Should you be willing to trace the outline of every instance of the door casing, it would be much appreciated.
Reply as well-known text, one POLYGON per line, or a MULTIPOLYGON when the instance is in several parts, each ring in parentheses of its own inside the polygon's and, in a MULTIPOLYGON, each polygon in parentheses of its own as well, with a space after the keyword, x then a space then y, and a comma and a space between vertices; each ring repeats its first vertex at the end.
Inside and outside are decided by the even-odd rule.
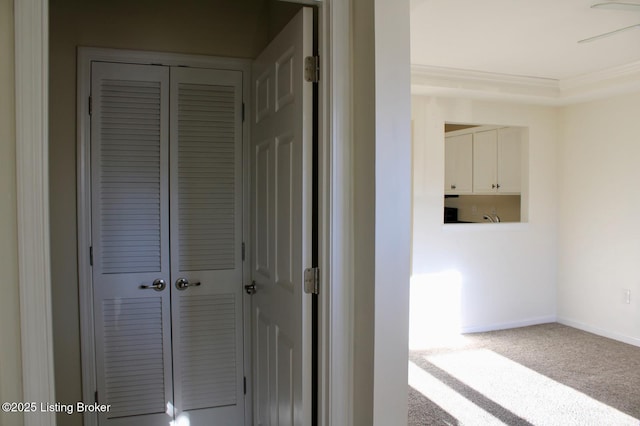
MULTIPOLYGON (((140 64, 160 64, 170 66, 183 66, 238 71, 242 72, 243 86, 242 98, 245 106, 245 117, 250 113, 250 80, 251 60, 165 53, 111 49, 80 47, 78 51, 77 69, 78 81, 77 93, 78 153, 78 175, 77 179, 78 191, 78 248, 81 350, 83 401, 94 401, 96 386, 96 372, 95 356, 93 290, 91 260, 91 203, 90 132, 89 97, 91 85, 91 63, 95 61, 140 64)), ((251 357, 246 355, 251 353, 250 322, 246 316, 250 311, 250 297, 243 297, 243 332, 244 353, 243 366, 247 380, 247 400, 245 406, 245 419, 251 419, 251 391, 250 387, 251 357)), ((242 190, 243 194, 243 205, 242 224, 244 241, 248 242, 249 218, 247 212, 249 188, 249 181, 245 176, 248 170, 249 120, 244 120, 242 124, 243 174, 242 190)), ((84 412, 84 421, 86 426, 97 425, 97 414, 84 412)), ((243 263, 243 276, 247 279, 249 271, 249 261, 243 263)))

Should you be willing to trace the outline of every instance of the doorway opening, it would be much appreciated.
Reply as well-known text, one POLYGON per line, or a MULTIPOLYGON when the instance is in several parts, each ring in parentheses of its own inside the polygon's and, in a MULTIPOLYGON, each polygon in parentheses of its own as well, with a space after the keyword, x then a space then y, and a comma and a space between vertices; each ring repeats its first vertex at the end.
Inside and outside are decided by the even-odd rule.
MULTIPOLYGON (((158 5, 158 9, 145 11, 141 9, 125 12, 123 8, 125 2, 118 2, 107 5, 87 4, 63 0, 51 3, 51 76, 52 98, 61 93, 61 109, 51 108, 52 191, 64 196, 53 201, 53 217, 61 226, 52 226, 53 254, 52 258, 54 287, 58 290, 54 295, 55 366, 58 377, 68 377, 64 384, 58 384, 60 398, 69 401, 86 400, 88 395, 80 396, 80 380, 85 380, 78 369, 80 354, 80 344, 62 344, 62 335, 69 336, 69 329, 78 330, 78 318, 73 315, 78 309, 73 303, 78 297, 72 280, 62 280, 62 272, 73 269, 72 261, 59 248, 73 246, 67 235, 58 234, 64 229, 68 229, 74 218, 73 204, 63 205, 70 192, 68 167, 70 158, 63 153, 71 150, 70 140, 64 136, 72 133, 73 121, 68 106, 73 104, 73 90, 65 91, 73 82, 67 73, 69 68, 73 69, 74 58, 68 53, 81 45, 99 45, 118 48, 175 51, 185 54, 212 54, 226 56, 255 57, 256 46, 267 43, 302 6, 273 1, 259 1, 242 3, 221 1, 207 10, 198 9, 195 4, 158 5), (232 43, 223 38, 208 46, 214 33, 230 33, 229 27, 233 21, 244 23, 245 28, 230 32, 238 36, 232 43), (220 24, 220 28, 207 31, 211 23, 204 20, 201 16, 208 16, 220 24), (246 28, 251 25, 257 28, 253 33, 246 28), (235 46, 236 51, 226 50, 229 45, 235 46), (203 38, 197 43, 192 43, 196 37, 203 38), (255 6, 252 13, 249 3, 255 6)), ((65 423, 77 421, 77 415, 72 419, 65 417, 65 423)), ((91 392, 84 382, 84 393, 91 392)), ((88 255, 81 250, 79 257, 88 255)), ((78 98, 78 105, 84 101, 78 98)))

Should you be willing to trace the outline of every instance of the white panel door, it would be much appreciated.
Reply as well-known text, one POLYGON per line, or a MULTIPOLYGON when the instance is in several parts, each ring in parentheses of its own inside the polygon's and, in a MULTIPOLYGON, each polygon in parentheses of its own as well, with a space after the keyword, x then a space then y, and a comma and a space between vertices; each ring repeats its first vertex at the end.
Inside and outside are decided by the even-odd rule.
POLYGON ((254 424, 279 426, 311 424, 311 296, 303 293, 303 270, 311 265, 312 137, 312 83, 304 81, 304 58, 312 54, 312 10, 304 7, 254 62, 252 71, 254 104, 252 119, 251 154, 252 274, 256 284, 256 292, 252 297, 252 332, 254 373, 253 378, 254 424))
POLYGON ((234 426, 244 424, 242 301, 242 72, 186 68, 171 68, 171 243, 174 391, 177 424, 193 426, 234 426))
POLYGON ((92 67, 92 111, 91 137, 93 278, 97 392, 99 403, 112 405, 110 411, 99 415, 100 425, 168 425, 173 418, 168 411, 173 402, 171 355, 169 232, 168 154, 169 128, 169 69, 161 66, 94 63, 92 67))

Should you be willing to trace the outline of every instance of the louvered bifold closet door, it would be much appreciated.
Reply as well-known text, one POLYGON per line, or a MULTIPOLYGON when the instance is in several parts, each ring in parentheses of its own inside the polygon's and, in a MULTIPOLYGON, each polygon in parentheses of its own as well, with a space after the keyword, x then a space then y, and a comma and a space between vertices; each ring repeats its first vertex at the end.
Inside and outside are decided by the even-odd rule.
POLYGON ((98 403, 110 405, 110 411, 99 415, 100 425, 168 425, 172 418, 169 408, 173 405, 171 353, 170 292, 168 287, 161 290, 150 287, 163 281, 170 285, 169 237, 168 150, 169 127, 169 71, 168 67, 101 63, 92 63, 91 163, 92 183, 92 233, 94 312, 98 403))
POLYGON ((243 425, 244 406, 242 348, 242 80, 241 72, 182 68, 171 68, 171 191, 172 293, 174 380, 177 418, 188 417, 191 425, 243 425), (176 286, 178 280, 188 281, 188 285, 176 286))

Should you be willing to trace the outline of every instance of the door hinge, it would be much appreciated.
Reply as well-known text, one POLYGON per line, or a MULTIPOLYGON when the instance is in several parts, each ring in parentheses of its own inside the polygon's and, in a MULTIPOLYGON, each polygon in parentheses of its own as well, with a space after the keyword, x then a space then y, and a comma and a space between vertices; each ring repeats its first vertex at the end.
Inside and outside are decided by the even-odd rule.
POLYGON ((88 111, 89 115, 92 115, 92 96, 89 96, 88 101, 88 111))
POLYGON ((244 393, 246 396, 247 390, 247 382, 246 377, 243 377, 243 387, 244 393))
POLYGON ((245 103, 242 103, 242 122, 246 121, 245 120, 245 103))
POLYGON ((308 82, 312 82, 316 83, 319 82, 320 74, 320 61, 319 56, 309 56, 305 58, 305 80, 308 82))
POLYGON ((319 294, 319 282, 320 278, 319 276, 320 272, 318 267, 313 268, 309 268, 305 269, 304 274, 304 289, 305 293, 310 294, 319 294))
POLYGON ((91 245, 89 248, 89 254, 90 266, 93 266, 93 248, 91 245))
POLYGON ((241 247, 242 261, 245 261, 245 244, 243 241, 241 247))

